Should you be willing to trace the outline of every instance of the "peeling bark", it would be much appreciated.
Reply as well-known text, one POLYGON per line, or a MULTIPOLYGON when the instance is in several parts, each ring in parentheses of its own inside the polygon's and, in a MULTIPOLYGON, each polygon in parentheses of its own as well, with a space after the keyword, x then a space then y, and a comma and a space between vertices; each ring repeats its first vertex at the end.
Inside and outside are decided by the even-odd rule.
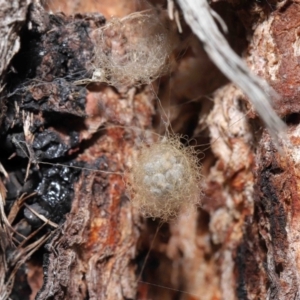
MULTIPOLYGON (((21 1, 17 0, 13 1, 6 1, 4 0, 0 2, 1 7, 0 14, 1 21, 0 28, 0 92, 3 90, 5 83, 4 79, 8 71, 7 68, 11 61, 13 57, 18 51, 20 47, 20 33, 21 29, 25 22, 28 6, 33 2, 30 0, 25 0, 21 1)), ((5 110, 5 102, 2 97, 0 100, 0 126, 5 110)))
MULTIPOLYGON (((90 91, 73 83, 86 75, 93 52, 93 44, 90 34, 95 28, 104 24, 104 16, 97 14, 87 16, 67 17, 63 15, 49 15, 39 6, 33 6, 29 9, 27 22, 32 25, 22 30, 22 48, 11 63, 17 72, 9 75, 9 85, 4 92, 8 95, 7 114, 2 127, 1 139, 5 143, 3 161, 4 167, 8 170, 10 180, 6 180, 7 196, 7 209, 12 211, 17 199, 22 197, 23 193, 35 192, 25 206, 20 205, 10 223, 19 234, 11 233, 13 240, 11 255, 15 256, 14 260, 7 260, 7 276, 11 274, 10 289, 14 281, 14 272, 9 271, 29 258, 23 254, 23 249, 17 246, 16 240, 20 239, 21 245, 34 246, 39 236, 50 238, 43 252, 44 285, 35 299, 135 299, 137 283, 135 257, 140 224, 139 218, 133 211, 125 191, 124 174, 132 162, 129 158, 134 157, 137 145, 135 141, 142 138, 141 133, 150 128, 153 111, 153 95, 147 87, 127 89, 123 93, 104 85, 94 85, 90 91), (129 128, 138 127, 140 132, 129 128), (7 159, 13 153, 12 160, 7 159)), ((15 298, 20 296, 15 285, 11 295, 15 298)), ((22 289, 23 296, 28 297, 31 289, 22 289)), ((3 291, 7 284, 3 275, 3 291)), ((23 274, 17 276, 16 285, 21 275, 27 277, 23 274)), ((8 294, 2 297, 7 300, 8 294)), ((39 246, 45 243, 44 239, 39 246)))

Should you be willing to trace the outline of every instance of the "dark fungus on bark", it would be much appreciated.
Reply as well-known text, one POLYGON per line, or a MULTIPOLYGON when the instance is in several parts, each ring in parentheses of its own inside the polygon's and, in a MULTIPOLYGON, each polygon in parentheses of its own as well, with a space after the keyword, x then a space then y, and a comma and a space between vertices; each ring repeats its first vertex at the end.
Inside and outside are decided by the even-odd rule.
POLYGON ((261 208, 261 212, 265 214, 268 219, 270 226, 270 232, 272 240, 273 247, 279 251, 283 251, 286 249, 287 245, 286 220, 286 213, 282 204, 278 198, 276 190, 272 182, 272 177, 277 173, 282 171, 278 167, 270 166, 265 169, 261 171, 260 175, 258 188, 261 192, 261 196, 259 200, 258 204, 261 208))
POLYGON ((246 261, 245 261, 247 253, 247 247, 243 242, 237 249, 236 257, 235 261, 237 274, 237 281, 236 290, 237 298, 240 300, 248 300, 247 291, 246 280, 247 276, 246 271, 246 261))
POLYGON ((243 238, 237 248, 235 256, 235 265, 236 287, 236 294, 238 299, 252 299, 253 294, 254 296, 264 295, 264 293, 267 288, 268 280, 265 269, 266 263, 266 251, 267 251, 265 243, 259 234, 258 227, 258 218, 257 209, 255 209, 253 220, 245 223, 244 234, 243 238))
POLYGON ((236 257, 236 261, 237 290, 238 299, 247 299, 255 294, 263 297, 268 290, 272 299, 277 299, 278 295, 278 291, 282 288, 279 279, 281 273, 288 263, 287 260, 287 253, 288 245, 286 228, 287 224, 287 217, 281 197, 278 183, 275 179, 283 173, 283 171, 278 164, 275 156, 271 153, 277 151, 265 151, 261 149, 261 154, 257 160, 257 166, 256 175, 254 213, 252 222, 245 223, 243 239, 237 249, 236 257))
MULTIPOLYGON (((7 113, 2 126, 0 137, 3 146, 1 150, 1 159, 13 180, 7 182, 8 196, 8 211, 13 200, 24 192, 30 193, 34 191, 38 194, 30 201, 36 211, 56 222, 60 222, 64 214, 69 211, 72 197, 72 185, 79 173, 78 169, 71 168, 81 164, 72 162, 73 156, 68 153, 79 146, 79 131, 82 127, 85 115, 86 89, 73 84, 74 80, 83 78, 87 72, 86 66, 92 55, 93 45, 89 37, 90 24, 88 18, 74 17, 66 17, 62 15, 48 15, 36 6, 31 5, 28 14, 26 23, 21 32, 21 48, 19 52, 14 58, 11 65, 12 71, 8 77, 8 86, 4 92, 7 97, 7 113), (34 139, 32 143, 28 142, 24 128, 25 118, 32 118, 29 130, 34 139), (52 163, 63 161, 66 166, 57 166, 51 167, 36 163, 45 160, 52 163), (29 172, 27 182, 23 184, 27 165, 29 161, 33 162, 29 172), (11 155, 15 155, 13 159, 7 160, 11 155)), ((23 214, 30 225, 38 226, 39 222, 27 208, 23 214)))
POLYGON ((1 148, 0 159, 12 180, 5 183, 8 193, 6 213, 9 213, 16 200, 24 192, 36 194, 26 200, 26 208, 20 208, 13 225, 26 236, 41 226, 40 220, 32 213, 32 209, 56 224, 58 228, 54 232, 51 226, 45 225, 39 234, 53 232, 44 248, 40 250, 40 255, 45 255, 43 264, 44 284, 36 299, 85 299, 89 297, 95 299, 117 299, 134 299, 137 286, 134 261, 138 232, 136 226, 138 222, 126 195, 123 175, 128 161, 128 157, 135 153, 137 134, 124 128, 136 126, 143 130, 151 128, 151 118, 153 114, 152 96, 147 87, 134 88, 132 93, 122 93, 108 86, 93 87, 93 91, 89 91, 85 86, 78 86, 73 82, 87 77, 94 50, 90 31, 104 24, 104 18, 100 15, 67 17, 63 15, 49 15, 35 6, 31 6, 26 23, 21 32, 21 49, 12 62, 8 84, 3 92, 7 99, 7 110, 0 135, 1 148), (100 117, 101 121, 93 133, 84 134, 90 129, 95 118, 100 117), (101 104, 105 109, 98 109, 101 104), (96 132, 99 127, 104 130, 96 132))
MULTIPOLYGON (((12 60, 6 80, 7 84, 1 95, 1 99, 5 99, 6 112, 1 126, 0 139, 1 147, 0 158, 11 179, 6 181, 7 196, 5 210, 8 215, 16 200, 24 193, 30 194, 34 192, 36 194, 26 201, 27 207, 22 207, 16 216, 13 225, 19 233, 26 237, 42 225, 42 221, 33 213, 31 209, 58 225, 64 222, 66 213, 70 211, 74 193, 74 185, 77 181, 81 172, 79 167, 84 167, 85 163, 76 161, 76 154, 82 151, 80 143, 79 132, 84 126, 86 97, 87 91, 85 87, 76 86, 73 81, 87 77, 87 67, 93 55, 93 44, 89 36, 91 25, 96 26, 104 23, 105 19, 101 15, 93 16, 93 21, 87 16, 67 17, 63 15, 51 15, 42 10, 39 6, 30 5, 26 22, 20 33, 21 46, 19 51, 12 60), (26 122, 31 124, 26 130, 26 122), (49 165, 58 163, 62 165, 49 165), (46 165, 42 162, 51 163, 46 165), (34 139, 29 138, 34 135, 34 139)), ((47 225, 29 241, 34 241, 54 228, 47 225)), ((12 295, 21 295, 16 281, 12 295)), ((21 242, 20 237, 15 235, 16 239, 21 242)))

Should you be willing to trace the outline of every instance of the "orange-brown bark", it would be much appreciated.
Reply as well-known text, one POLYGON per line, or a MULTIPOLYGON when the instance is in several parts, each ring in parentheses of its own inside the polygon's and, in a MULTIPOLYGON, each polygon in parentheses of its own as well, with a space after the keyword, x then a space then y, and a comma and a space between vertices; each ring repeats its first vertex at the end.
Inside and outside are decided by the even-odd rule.
MULTIPOLYGON (((74 83, 90 76, 90 62, 93 56, 93 30, 102 26, 105 21, 102 15, 84 14, 97 11, 108 17, 126 15, 137 9, 136 1, 90 1, 64 2, 50 1, 47 7, 55 13, 61 9, 68 15, 79 13, 75 18, 59 14, 50 15, 39 6, 29 8, 27 24, 19 34, 22 47, 11 63, 8 85, 3 92, 8 113, 3 114, 4 118, 0 136, 4 146, 0 156, 1 162, 8 171, 10 180, 4 179, 8 193, 5 213, 10 216, 11 224, 22 236, 11 233, 14 244, 25 239, 24 248, 10 248, 6 242, 0 245, 16 259, 2 257, 8 268, 4 269, 7 276, 21 262, 11 297, 45 299, 199 299, 203 300, 266 299, 299 299, 299 197, 298 193, 299 133, 298 75, 299 49, 299 2, 276 1, 248 3, 237 1, 226 3, 213 2, 212 6, 225 20, 229 27, 228 39, 237 53, 244 56, 251 70, 266 80, 278 94, 274 99, 276 112, 287 122, 288 130, 279 150, 245 96, 221 74, 208 58, 200 43, 183 22, 184 33, 178 37, 180 43, 172 55, 171 72, 153 85, 138 87, 112 87, 102 84, 79 85, 74 83), (188 215, 182 214, 174 221, 161 225, 159 221, 147 220, 143 222, 131 205, 124 181, 141 142, 153 136, 144 133, 155 129, 163 135, 169 120, 174 132, 185 134, 204 151, 202 180, 203 194, 200 206, 188 215), (31 256, 24 250, 42 236, 33 237, 29 235, 43 223, 21 204, 18 211, 10 214, 13 205, 23 192, 29 193, 35 190, 38 194, 24 201, 28 206, 37 210, 52 222, 41 229, 46 238, 31 256), (57 203, 53 206, 48 191, 53 192, 51 182, 60 184, 64 197, 55 192, 57 203), (31 170, 28 174, 28 184, 23 183, 28 162, 31 170)), ((0 288, 6 291, 10 289, 4 276, 0 288)), ((159 10, 167 4, 160 2, 159 10)))

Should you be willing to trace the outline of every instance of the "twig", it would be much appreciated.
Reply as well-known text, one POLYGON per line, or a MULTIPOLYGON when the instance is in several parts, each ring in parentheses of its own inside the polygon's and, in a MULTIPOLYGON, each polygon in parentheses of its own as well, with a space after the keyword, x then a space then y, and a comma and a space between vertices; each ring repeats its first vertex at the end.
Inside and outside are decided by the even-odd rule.
POLYGON ((20 196, 14 203, 9 213, 7 218, 10 224, 12 224, 19 211, 19 210, 22 206, 25 201, 29 198, 37 194, 35 193, 37 192, 33 192, 32 194, 26 195, 25 193, 20 196))
POLYGON ((215 15, 212 11, 206 0, 177 0, 186 21, 197 36, 201 40, 208 55, 224 74, 242 90, 247 95, 269 130, 276 142, 280 134, 282 136, 286 126, 282 120, 280 119, 272 108, 269 94, 276 96, 276 93, 261 79, 252 73, 250 71, 247 66, 237 54, 232 49, 218 28, 213 18, 215 15))
POLYGON ((55 228, 59 227, 58 226, 57 224, 51 221, 44 216, 38 213, 28 205, 25 203, 24 202, 24 207, 25 205, 27 209, 28 209, 39 218, 46 223, 50 225, 55 228))

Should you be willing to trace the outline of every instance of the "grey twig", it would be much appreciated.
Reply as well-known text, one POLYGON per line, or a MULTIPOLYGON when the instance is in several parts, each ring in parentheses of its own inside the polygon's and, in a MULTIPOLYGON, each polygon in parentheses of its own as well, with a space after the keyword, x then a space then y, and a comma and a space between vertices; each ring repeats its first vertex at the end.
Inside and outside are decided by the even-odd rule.
POLYGON ((277 97, 276 93, 261 79, 250 71, 244 61, 233 51, 225 38, 219 30, 213 18, 214 14, 211 9, 206 0, 177 0, 186 21, 193 31, 202 42, 207 53, 212 60, 224 74, 244 92, 252 103, 269 130, 271 135, 276 139, 278 135, 283 133, 286 126, 284 122, 278 117, 271 104, 271 96, 277 97))

